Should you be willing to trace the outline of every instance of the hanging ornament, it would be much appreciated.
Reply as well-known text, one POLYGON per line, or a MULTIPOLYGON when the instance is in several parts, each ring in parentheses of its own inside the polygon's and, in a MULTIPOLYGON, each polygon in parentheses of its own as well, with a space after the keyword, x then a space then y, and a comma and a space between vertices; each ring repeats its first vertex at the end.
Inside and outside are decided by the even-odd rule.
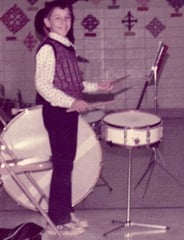
POLYGON ((94 31, 100 23, 98 19, 91 15, 87 15, 89 16, 86 16, 83 20, 81 24, 88 32, 85 33, 85 36, 95 37, 96 35, 96 33, 94 31))
MULTIPOLYGON (((0 19, 8 29, 11 32, 15 35, 18 31, 19 31, 30 21, 23 11, 16 5, 16 4, 12 7, 6 12, 3 15, 0 19)), ((8 40, 15 40, 16 38, 15 36, 11 36, 6 38, 8 40)))
POLYGON ((27 0, 28 2, 31 6, 26 9, 29 11, 37 10, 39 8, 34 6, 38 1, 39 0, 27 0))
POLYGON ((124 34, 127 35, 135 35, 135 33, 131 31, 134 25, 134 23, 137 23, 138 21, 139 20, 135 19, 131 12, 132 11, 128 11, 127 15, 125 17, 122 21, 122 25, 123 23, 127 28, 128 30, 129 31, 124 34))
POLYGON ((150 0, 136 0, 138 4, 137 10, 140 11, 148 11, 148 2, 149 4, 150 0))
POLYGON ((149 31, 155 38, 166 28, 161 22, 158 18, 154 17, 146 27, 147 31, 148 29, 149 31))
POLYGON ((32 51, 35 46, 37 42, 37 41, 33 34, 32 35, 30 31, 26 37, 23 42, 24 44, 30 52, 32 51))
POLYGON ((179 10, 183 5, 184 7, 184 0, 166 0, 169 4, 170 5, 174 8, 175 12, 176 13, 171 13, 171 17, 181 17, 182 15, 183 14, 179 12, 179 10))
POLYGON ((108 6, 108 9, 118 9, 121 7, 118 5, 118 1, 120 0, 111 0, 112 4, 108 6))

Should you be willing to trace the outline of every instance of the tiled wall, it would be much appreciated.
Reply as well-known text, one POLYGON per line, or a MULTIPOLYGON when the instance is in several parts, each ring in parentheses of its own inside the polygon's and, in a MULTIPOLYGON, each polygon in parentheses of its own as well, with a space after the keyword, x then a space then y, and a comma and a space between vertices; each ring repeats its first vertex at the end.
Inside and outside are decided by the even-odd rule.
MULTIPOLYGON (((180 1, 176 1, 172 5, 168 4, 175 1, 158 0, 143 1, 131 0, 119 0, 115 1, 109 0, 81 0, 74 4, 75 18, 75 28, 74 26, 76 48, 78 54, 89 61, 89 63, 79 63, 84 75, 84 79, 88 81, 95 81, 116 79, 126 75, 131 75, 126 79, 116 85, 115 94, 111 93, 111 97, 121 100, 109 107, 116 108, 131 109, 136 107, 141 93, 145 83, 148 79, 146 76, 150 71, 156 55, 159 41, 163 41, 168 47, 168 56, 162 70, 157 86, 149 86, 145 92, 141 108, 153 108, 155 104, 155 90, 158 89, 158 100, 159 108, 175 108, 179 109, 183 108, 184 100, 184 29, 183 25, 184 19, 184 6, 179 7, 179 17, 176 13, 175 7, 180 1), (99 25, 91 32, 84 28, 81 23, 89 14, 98 21, 99 25), (122 22, 129 13, 135 21, 131 30, 122 22), (156 25, 151 25, 151 31, 147 30, 153 19, 156 19, 156 25), (143 3, 147 5, 147 10, 143 9, 138 9, 143 3), (87 33, 94 36, 86 36, 87 33), (163 29, 159 26, 162 25, 163 29)), ((39 8, 43 7, 44 1, 40 0, 35 1, 25 0, 1 0, 0 3, 0 66, 0 83, 5 87, 5 97, 9 99, 17 99, 18 88, 21 90, 23 101, 33 104, 35 95, 34 82, 34 55, 39 41, 36 37, 33 24, 34 17, 39 8), (15 17, 3 19, 4 14, 9 10, 15 6, 21 9, 22 13, 17 13, 22 17, 24 14, 27 19, 23 20, 24 26, 20 28, 20 24, 19 20, 15 21, 15 17), (18 28, 14 30, 8 28, 16 23, 18 28), (29 40, 29 46, 24 44, 25 39, 29 40), (5 20, 10 26, 5 26, 5 20)), ((15 13, 9 13, 9 17, 15 13)))

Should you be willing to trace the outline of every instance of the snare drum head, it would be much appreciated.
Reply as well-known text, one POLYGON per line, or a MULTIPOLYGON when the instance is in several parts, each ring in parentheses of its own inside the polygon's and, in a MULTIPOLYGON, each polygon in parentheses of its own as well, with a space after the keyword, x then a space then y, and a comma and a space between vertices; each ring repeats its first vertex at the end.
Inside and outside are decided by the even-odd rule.
MULTIPOLYGON (((24 170, 31 163, 35 163, 47 161, 51 154, 50 146, 48 136, 43 124, 42 115, 42 109, 40 105, 26 110, 15 117, 7 126, 1 134, 6 143, 13 151, 19 161, 18 164, 22 166, 24 170)), ((86 198, 93 189, 99 177, 101 169, 101 161, 102 159, 101 148, 91 127, 80 117, 79 122, 78 141, 77 150, 72 177, 72 204, 74 206, 86 198)), ((2 178, 4 187, 7 192, 16 202, 25 207, 31 209, 36 210, 34 206, 19 188, 11 177, 5 174, 2 178)), ((40 172, 32 172, 31 174, 40 187, 48 198, 49 192, 52 169, 40 172)), ((20 178, 37 201, 40 201, 40 196, 27 179, 24 173, 19 174, 20 178)), ((46 210, 48 209, 48 204, 45 200, 41 202, 41 207, 46 210)), ((7 161, 11 158, 8 156, 4 156, 7 161)))
POLYGON ((108 114, 109 115, 105 116, 103 121, 108 124, 111 125, 122 128, 137 128, 150 127, 158 124, 161 120, 158 116, 150 113, 140 111, 132 110, 128 110, 130 111, 126 111, 108 114))

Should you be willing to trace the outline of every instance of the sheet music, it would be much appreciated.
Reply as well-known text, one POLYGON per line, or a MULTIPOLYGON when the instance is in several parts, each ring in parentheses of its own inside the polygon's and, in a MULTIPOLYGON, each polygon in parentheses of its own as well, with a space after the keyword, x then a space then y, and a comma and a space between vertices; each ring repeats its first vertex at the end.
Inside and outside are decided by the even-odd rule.
POLYGON ((155 74, 157 77, 160 72, 161 67, 165 56, 168 48, 168 46, 167 46, 161 41, 159 41, 159 42, 155 58, 149 74, 150 82, 150 84, 154 83, 156 81, 155 78, 155 74), (156 73, 154 72, 155 70, 156 68, 156 73))

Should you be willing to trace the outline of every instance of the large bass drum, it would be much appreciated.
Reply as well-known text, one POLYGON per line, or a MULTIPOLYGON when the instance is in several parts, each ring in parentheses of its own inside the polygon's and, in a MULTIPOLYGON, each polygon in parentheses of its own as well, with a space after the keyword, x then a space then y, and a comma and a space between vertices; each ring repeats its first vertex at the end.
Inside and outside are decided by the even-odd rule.
MULTIPOLYGON (((29 171, 29 164, 32 163, 43 162, 48 160, 51 154, 51 151, 48 136, 43 124, 42 113, 42 106, 37 106, 32 108, 26 109, 17 115, 7 126, 2 132, 1 137, 13 152, 18 160, 18 164, 29 171)), ((86 198, 93 189, 100 175, 102 155, 100 145, 96 138, 96 135, 89 125, 80 116, 79 122, 78 141, 76 159, 75 157, 72 179, 72 204, 74 206, 86 198)), ((2 176, 3 185, 6 192, 19 204, 29 209, 36 210, 35 206, 30 201, 21 190, 10 176, 6 174, 2 176)), ((44 192, 46 196, 49 196, 49 192, 52 168, 45 171, 32 172, 31 175, 44 192)), ((24 183, 31 194, 39 202, 39 195, 37 191, 27 179, 24 173, 20 173, 19 176, 24 183)), ((48 210, 48 203, 44 201, 40 204, 43 209, 48 210)), ((6 157, 6 161, 11 160, 6 157)))

